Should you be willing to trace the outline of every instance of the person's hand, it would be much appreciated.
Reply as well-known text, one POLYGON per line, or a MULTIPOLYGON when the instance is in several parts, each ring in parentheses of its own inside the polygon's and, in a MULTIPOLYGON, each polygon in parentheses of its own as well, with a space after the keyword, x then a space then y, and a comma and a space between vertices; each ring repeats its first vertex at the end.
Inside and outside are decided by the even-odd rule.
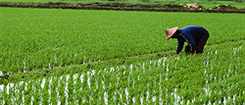
POLYGON ((198 53, 197 56, 198 58, 200 55, 200 53, 198 53))
POLYGON ((194 56, 194 53, 190 53, 190 56, 194 56))
POLYGON ((177 54, 179 53, 175 52, 175 56, 179 55, 177 54))
POLYGON ((172 55, 178 55, 176 51, 172 51, 171 54, 172 55))

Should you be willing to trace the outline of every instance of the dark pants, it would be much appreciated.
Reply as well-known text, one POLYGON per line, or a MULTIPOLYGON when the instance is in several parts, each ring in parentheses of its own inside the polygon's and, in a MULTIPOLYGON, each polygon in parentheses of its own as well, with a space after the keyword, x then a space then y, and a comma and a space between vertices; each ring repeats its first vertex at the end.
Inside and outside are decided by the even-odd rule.
MULTIPOLYGON (((198 38, 200 39, 196 41, 196 53, 202 53, 205 45, 209 37, 209 32, 205 30, 205 31, 202 36, 203 37, 198 38)), ((188 44, 185 48, 185 52, 188 53, 190 52, 190 47, 188 44)))

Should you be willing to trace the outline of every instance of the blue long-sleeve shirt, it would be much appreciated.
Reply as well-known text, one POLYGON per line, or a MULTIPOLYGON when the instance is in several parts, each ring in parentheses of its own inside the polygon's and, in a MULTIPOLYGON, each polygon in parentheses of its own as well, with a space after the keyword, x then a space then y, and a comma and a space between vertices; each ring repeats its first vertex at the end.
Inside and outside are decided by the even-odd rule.
POLYGON ((190 47, 190 51, 193 53, 196 49, 196 52, 200 52, 199 49, 196 48, 196 42, 201 38, 203 34, 203 33, 207 30, 202 27, 198 26, 188 26, 186 27, 185 27, 181 29, 178 30, 179 34, 177 38, 177 44, 178 42, 177 51, 176 49, 177 55, 183 48, 184 42, 187 42, 190 47))

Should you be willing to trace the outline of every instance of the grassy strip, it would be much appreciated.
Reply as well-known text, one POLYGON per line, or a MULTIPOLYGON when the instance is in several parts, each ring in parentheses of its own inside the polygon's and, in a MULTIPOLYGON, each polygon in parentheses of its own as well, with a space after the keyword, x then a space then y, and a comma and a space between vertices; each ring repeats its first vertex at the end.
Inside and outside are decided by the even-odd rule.
MULTIPOLYGON (((92 3, 109 4, 117 3, 117 4, 132 5, 138 4, 153 5, 173 4, 190 4, 194 2, 192 1, 185 1, 167 0, 159 1, 155 0, 151 0, 144 2, 141 1, 143 0, 135 0, 119 1, 111 1, 98 0, 94 1, 80 0, 76 1, 78 0, 73 1, 75 0, 70 1, 72 0, 2 0, 1 2, 9 3, 7 2, 15 3, 46 3, 50 2, 57 3, 70 3, 77 4, 81 3, 85 4, 92 3)), ((200 1, 196 1, 193 3, 197 3, 199 5, 203 6, 205 8, 213 8, 220 4, 226 4, 231 5, 239 9, 245 9, 244 4, 244 2, 225 1, 206 1, 202 0, 200 1)))
MULTIPOLYGON (((17 82, 22 80, 23 78, 28 79, 33 79, 48 76, 59 76, 67 74, 72 74, 81 72, 86 70, 89 69, 101 68, 108 67, 109 64, 111 67, 124 64, 126 63, 124 62, 131 63, 144 60, 147 59, 158 59, 163 57, 164 56, 173 56, 175 51, 166 51, 164 52, 160 52, 149 54, 140 55, 136 56, 120 58, 105 60, 98 62, 99 61, 82 64, 71 65, 64 67, 57 67, 50 69, 44 69, 34 70, 29 72, 23 73, 18 73, 10 75, 6 75, 0 76, 0 84, 6 84, 12 82, 17 82)), ((206 46, 206 48, 211 49, 212 49, 218 46, 223 46, 231 44, 237 44, 239 45, 244 43, 245 41, 245 40, 240 40, 238 41, 234 41, 221 43, 217 44, 213 44, 206 46)))

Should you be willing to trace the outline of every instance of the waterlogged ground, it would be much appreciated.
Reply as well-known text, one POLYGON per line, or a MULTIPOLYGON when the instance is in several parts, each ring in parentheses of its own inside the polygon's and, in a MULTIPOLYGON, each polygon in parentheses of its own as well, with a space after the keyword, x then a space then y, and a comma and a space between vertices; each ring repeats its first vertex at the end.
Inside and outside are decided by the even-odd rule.
POLYGON ((229 104, 236 104, 238 105, 245 104, 245 86, 244 88, 245 80, 245 76, 244 55, 245 47, 243 43, 238 43, 236 44, 228 44, 224 46, 214 46, 210 47, 199 57, 190 57, 183 54, 176 56, 169 56, 153 59, 144 59, 134 63, 126 63, 122 65, 112 66, 108 66, 101 68, 88 69, 84 70, 79 67, 75 69, 81 69, 81 72, 68 74, 61 76, 47 76, 43 78, 28 80, 24 80, 20 82, 1 85, 0 93, 1 104, 62 104, 141 104, 229 104))

